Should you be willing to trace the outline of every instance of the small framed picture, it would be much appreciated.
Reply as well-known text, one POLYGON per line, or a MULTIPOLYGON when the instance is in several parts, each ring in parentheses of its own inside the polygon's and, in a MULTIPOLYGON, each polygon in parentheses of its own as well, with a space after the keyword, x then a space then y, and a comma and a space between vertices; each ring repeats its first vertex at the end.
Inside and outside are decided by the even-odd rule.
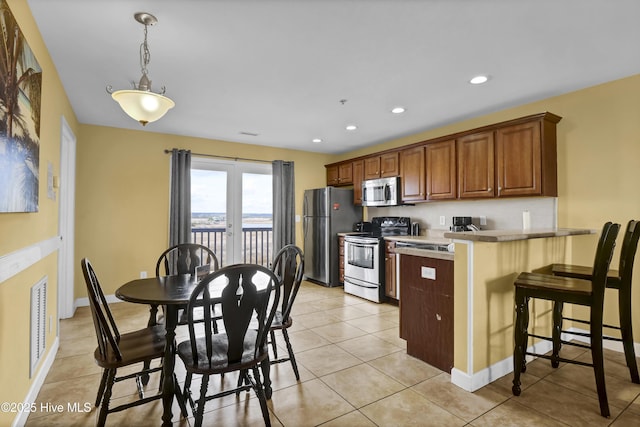
POLYGON ((205 276, 210 273, 210 264, 203 264, 205 265, 196 266, 195 273, 196 271, 196 277, 199 282, 204 276, 205 276))

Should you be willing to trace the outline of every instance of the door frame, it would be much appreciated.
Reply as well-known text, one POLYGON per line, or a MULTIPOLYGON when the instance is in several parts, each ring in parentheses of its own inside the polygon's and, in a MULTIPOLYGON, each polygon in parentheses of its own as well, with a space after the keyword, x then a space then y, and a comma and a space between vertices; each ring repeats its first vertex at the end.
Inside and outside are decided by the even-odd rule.
POLYGON ((204 157, 192 156, 191 169, 210 170, 217 170, 227 172, 227 204, 226 220, 227 250, 225 254, 227 258, 223 261, 224 265, 228 265, 238 262, 242 259, 242 173, 272 174, 272 167, 271 163, 264 163, 223 160, 215 157, 204 157), (240 197, 233 197, 233 195, 240 195, 240 197))
POLYGON ((58 320, 73 317, 75 309, 74 300, 74 253, 75 201, 76 153, 76 138, 66 120, 64 116, 61 116, 60 158, 59 203, 58 233, 61 240, 58 258, 58 320))

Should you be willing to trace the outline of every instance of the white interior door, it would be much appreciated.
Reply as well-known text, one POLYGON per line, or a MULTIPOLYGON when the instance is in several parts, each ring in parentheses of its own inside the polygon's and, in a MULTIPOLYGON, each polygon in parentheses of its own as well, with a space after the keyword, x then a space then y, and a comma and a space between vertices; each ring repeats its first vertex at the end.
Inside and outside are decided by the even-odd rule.
POLYGON ((74 243, 75 181, 76 159, 76 138, 63 116, 62 118, 61 129, 61 143, 59 185, 59 234, 61 241, 58 259, 58 319, 72 318, 75 310, 74 303, 74 243))

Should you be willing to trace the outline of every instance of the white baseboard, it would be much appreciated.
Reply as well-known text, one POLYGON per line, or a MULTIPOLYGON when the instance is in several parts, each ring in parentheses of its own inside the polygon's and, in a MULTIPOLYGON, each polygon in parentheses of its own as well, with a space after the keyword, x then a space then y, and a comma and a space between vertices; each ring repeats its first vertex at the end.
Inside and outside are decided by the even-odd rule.
MULTIPOLYGON (((51 348, 41 367, 38 371, 24 400, 24 407, 30 407, 36 400, 42 386, 43 385, 47 375, 53 364, 59 347, 59 337, 56 337, 51 348)), ((12 423, 12 427, 24 426, 30 413, 25 411, 20 411, 12 423)))
MULTIPOLYGON (((83 298, 79 298, 74 301, 74 312, 78 307, 82 307, 89 306, 89 302, 88 297, 81 297, 83 298)), ((112 294, 110 295, 105 295, 105 297, 108 303, 119 303, 124 302, 124 301, 116 297, 116 296, 112 294)))
MULTIPOLYGON (((451 372, 451 382, 455 385, 467 391, 473 392, 503 376, 513 372, 513 357, 508 357, 476 373, 470 375, 460 370, 453 368, 451 372)), ((590 344, 590 338, 578 335, 573 335, 572 332, 579 332, 588 333, 589 331, 576 328, 570 328, 562 335, 562 339, 567 341, 574 340, 590 344)), ((542 341, 530 347, 526 351, 544 354, 552 350, 552 343, 549 341, 542 341)), ((604 340, 602 347, 622 353, 624 350, 621 342, 604 340)), ((636 355, 640 355, 640 343, 634 343, 634 347, 636 355)), ((533 360, 533 357, 527 355, 527 360, 533 360)))

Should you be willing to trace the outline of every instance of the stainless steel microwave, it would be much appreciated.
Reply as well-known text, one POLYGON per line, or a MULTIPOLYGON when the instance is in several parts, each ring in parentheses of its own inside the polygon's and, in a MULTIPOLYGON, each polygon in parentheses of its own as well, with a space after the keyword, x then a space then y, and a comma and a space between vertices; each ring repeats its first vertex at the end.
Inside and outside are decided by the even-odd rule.
POLYGON ((388 178, 382 178, 362 181, 362 206, 394 206, 400 204, 400 177, 392 177, 388 178))

